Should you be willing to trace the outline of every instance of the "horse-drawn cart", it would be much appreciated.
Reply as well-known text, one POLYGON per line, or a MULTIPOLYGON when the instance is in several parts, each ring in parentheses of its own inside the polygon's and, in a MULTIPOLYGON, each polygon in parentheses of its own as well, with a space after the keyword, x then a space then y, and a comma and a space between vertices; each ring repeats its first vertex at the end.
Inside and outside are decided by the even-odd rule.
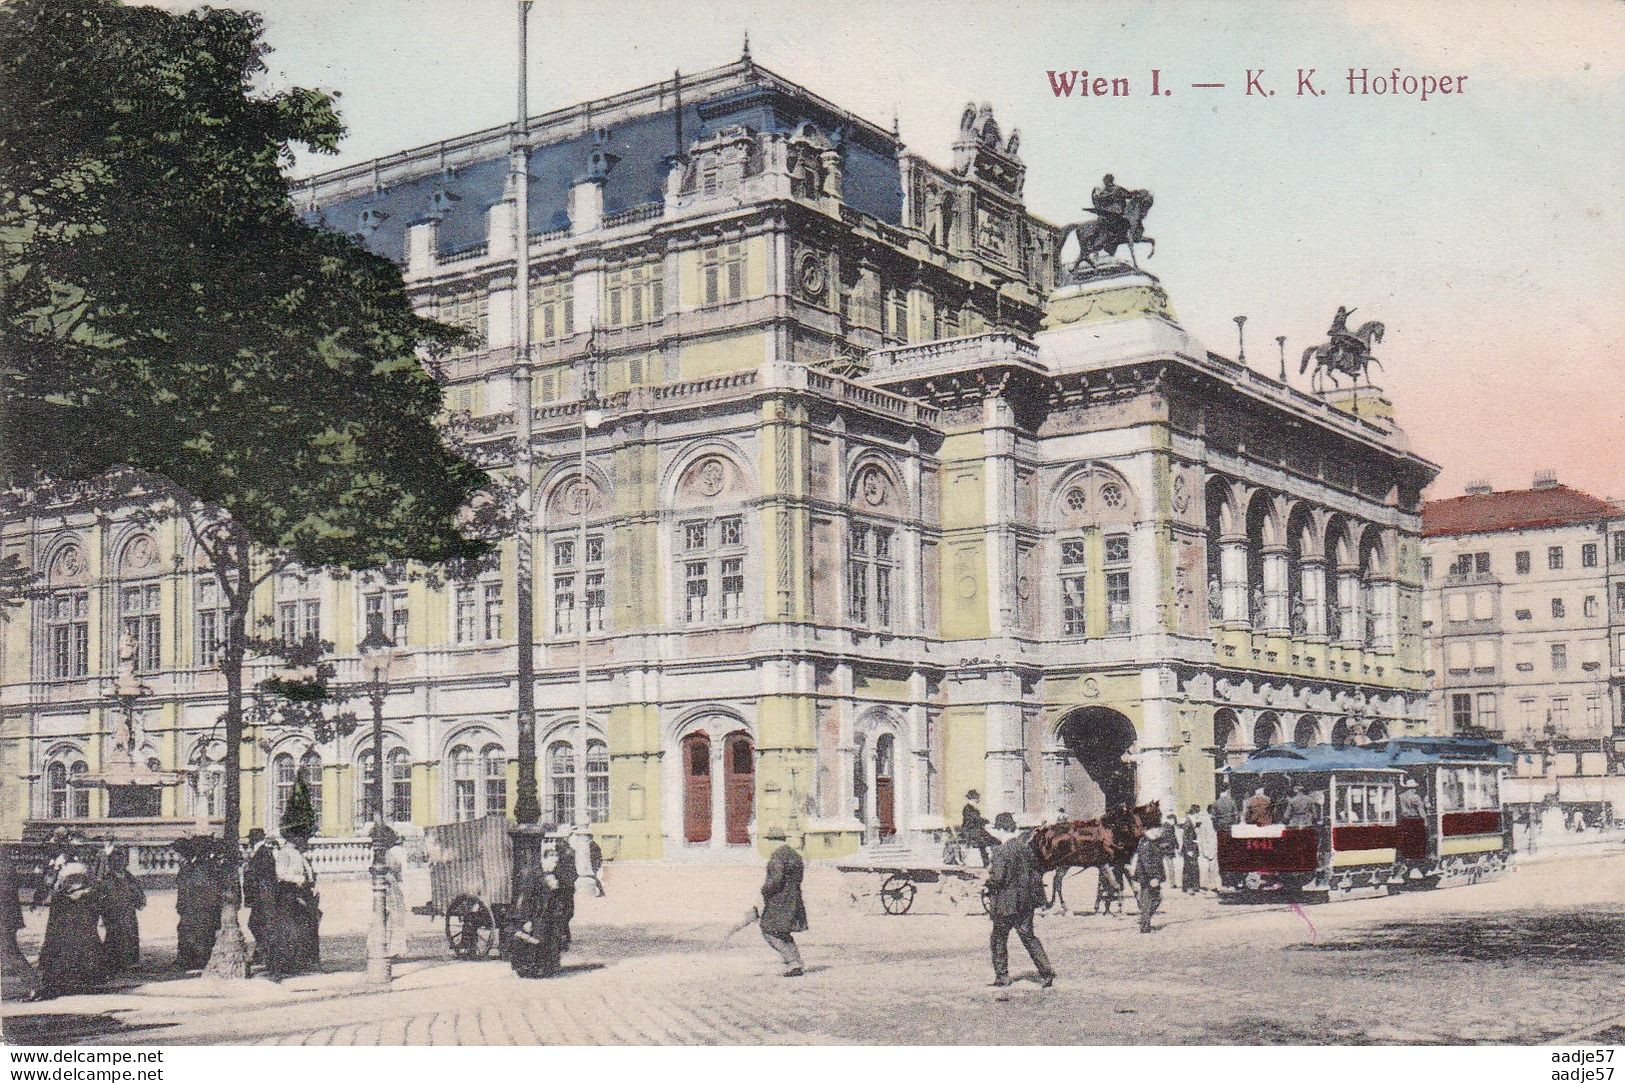
MULTIPOLYGON (((984 913, 988 906, 985 882, 985 869, 967 867, 962 865, 905 866, 858 864, 838 864, 837 868, 841 873, 883 877, 877 895, 886 914, 901 915, 909 913, 921 884, 940 884, 945 897, 957 908, 975 894, 984 913)), ((854 903, 861 895, 855 891, 851 893, 854 903)))
POLYGON ((443 917, 446 942, 455 956, 462 959, 485 959, 494 947, 501 949, 508 911, 512 903, 513 845, 506 818, 498 814, 479 819, 428 827, 425 836, 431 891, 430 914, 443 917))

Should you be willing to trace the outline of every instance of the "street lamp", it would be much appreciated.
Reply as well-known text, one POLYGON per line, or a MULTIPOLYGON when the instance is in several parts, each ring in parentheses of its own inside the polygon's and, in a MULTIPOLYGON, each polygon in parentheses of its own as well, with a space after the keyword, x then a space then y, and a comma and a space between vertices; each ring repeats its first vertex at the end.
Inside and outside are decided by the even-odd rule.
POLYGON ((575 776, 572 841, 578 874, 584 865, 591 876, 590 846, 591 842, 590 821, 587 804, 588 714, 588 626, 592 610, 588 593, 587 530, 592 491, 588 483, 588 434, 603 424, 604 418, 597 395, 597 324, 590 329, 586 349, 581 360, 577 495, 577 566, 580 570, 578 638, 578 753, 574 760, 575 776))
POLYGON ((373 807, 371 884, 372 896, 372 918, 367 941, 367 978, 369 984, 388 987, 392 977, 392 962, 388 952, 387 933, 388 879, 384 793, 383 706, 388 689, 388 675, 396 645, 383 631, 381 621, 373 621, 357 647, 368 676, 368 696, 372 709, 372 754, 374 769, 373 807))

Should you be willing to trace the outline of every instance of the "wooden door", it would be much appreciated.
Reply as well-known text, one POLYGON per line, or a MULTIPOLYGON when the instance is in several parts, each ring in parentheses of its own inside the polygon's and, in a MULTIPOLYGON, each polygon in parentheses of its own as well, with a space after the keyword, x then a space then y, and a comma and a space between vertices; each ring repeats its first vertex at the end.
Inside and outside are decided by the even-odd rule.
POLYGON ((695 732, 684 738, 682 744, 684 815, 685 840, 692 843, 708 842, 711 838, 712 787, 710 761, 710 743, 707 733, 695 732))
POLYGON ((749 737, 741 732, 727 738, 724 759, 725 793, 725 839, 728 844, 748 845, 750 841, 749 825, 752 817, 754 797, 754 749, 749 737))
POLYGON ((875 753, 875 782, 874 791, 875 813, 880 838, 884 839, 896 835, 894 785, 894 738, 888 733, 877 739, 875 753))

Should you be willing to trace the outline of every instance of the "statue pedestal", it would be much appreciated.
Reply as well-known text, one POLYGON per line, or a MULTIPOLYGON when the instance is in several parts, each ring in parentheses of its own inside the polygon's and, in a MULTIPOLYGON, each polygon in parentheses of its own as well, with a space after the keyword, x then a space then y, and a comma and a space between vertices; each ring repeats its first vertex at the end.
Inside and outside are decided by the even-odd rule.
POLYGON ((83 775, 83 784, 101 787, 108 791, 107 819, 136 819, 155 818, 162 815, 162 788, 183 785, 189 779, 186 772, 155 770, 134 763, 126 749, 115 748, 104 770, 83 775))
POLYGON ((1352 387, 1330 388, 1321 394, 1327 404, 1340 411, 1385 428, 1394 428, 1394 406, 1382 388, 1369 384, 1363 384, 1352 387))

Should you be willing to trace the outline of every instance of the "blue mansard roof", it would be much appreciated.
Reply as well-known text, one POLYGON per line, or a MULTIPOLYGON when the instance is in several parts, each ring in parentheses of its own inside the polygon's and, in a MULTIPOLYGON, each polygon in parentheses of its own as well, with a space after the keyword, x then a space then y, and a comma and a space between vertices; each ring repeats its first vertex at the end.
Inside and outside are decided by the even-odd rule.
MULTIPOLYGON (((902 197, 896 140, 873 125, 862 122, 789 82, 746 63, 697 76, 696 100, 688 100, 688 80, 680 107, 669 83, 635 92, 630 108, 622 98, 576 106, 557 116, 586 117, 590 123, 571 125, 574 135, 549 139, 549 117, 540 118, 532 147, 528 213, 533 234, 567 228, 569 189, 586 175, 590 153, 599 149, 619 157, 604 182, 604 215, 662 202, 665 181, 676 146, 679 108, 684 147, 728 127, 742 125, 756 131, 787 134, 808 120, 840 144, 844 161, 844 202, 855 209, 892 225, 901 223, 902 197), (605 122, 609 138, 602 146, 594 141, 592 117, 596 108, 617 105, 605 122)), ((502 198, 508 170, 505 133, 493 131, 451 142, 480 141, 477 161, 462 161, 442 172, 433 146, 391 157, 391 173, 403 159, 410 162, 405 179, 383 179, 375 192, 363 181, 371 165, 352 167, 295 186, 304 220, 344 233, 363 233, 367 248, 394 261, 404 260, 406 228, 439 212, 438 254, 445 257, 477 246, 486 240, 486 211, 502 198), (324 200, 320 192, 342 176, 354 180, 336 199, 324 200), (362 228, 363 212, 371 212, 370 228, 362 228)))

